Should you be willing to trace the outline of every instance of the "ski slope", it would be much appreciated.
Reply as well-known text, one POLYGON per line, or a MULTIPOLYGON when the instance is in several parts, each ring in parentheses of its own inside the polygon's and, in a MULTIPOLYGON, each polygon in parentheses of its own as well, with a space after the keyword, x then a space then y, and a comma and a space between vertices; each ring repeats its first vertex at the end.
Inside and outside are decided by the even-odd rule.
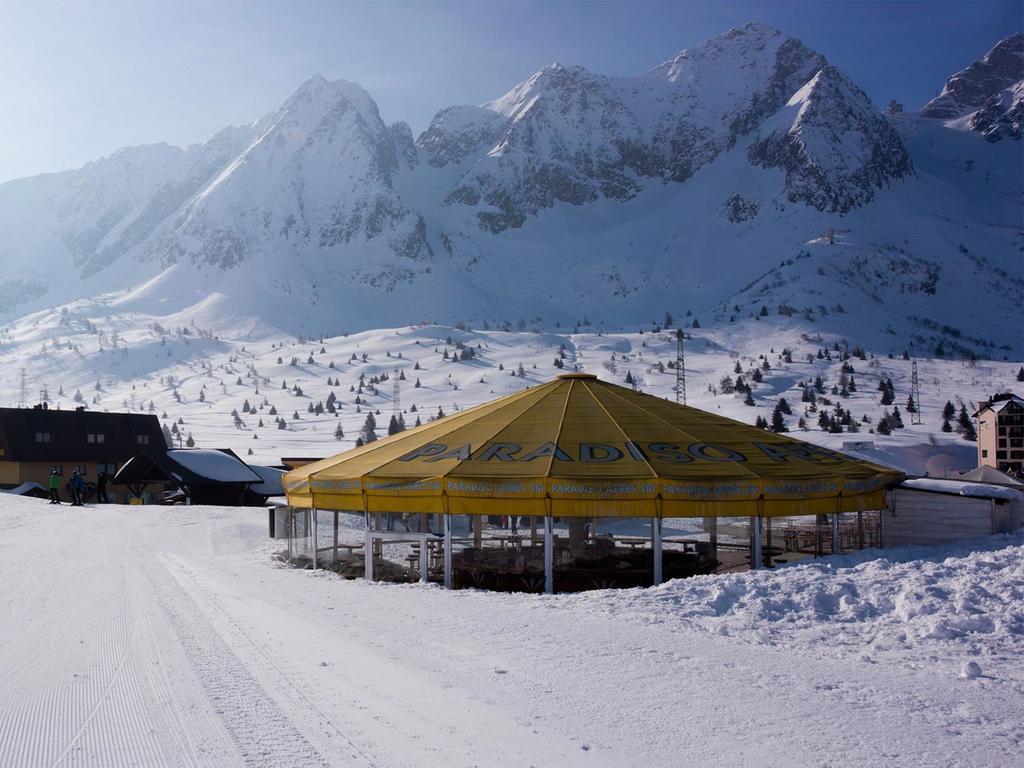
POLYGON ((492 766, 666 766, 673 765, 1018 766, 1024 737, 1018 709, 1024 687, 1024 538, 1003 536, 954 547, 870 553, 762 572, 670 582, 658 588, 557 596, 448 592, 432 586, 349 583, 328 572, 296 571, 274 562, 263 510, 213 507, 53 507, 40 500, 1 497, 0 518, 5 554, 0 563, 0 761, 6 766, 492 766))
MULTIPOLYGON (((282 335, 222 337, 197 326, 159 325, 152 316, 136 314, 91 315, 87 306, 73 312, 46 311, 9 326, 0 338, 7 365, 0 375, 0 403, 16 405, 23 366, 32 400, 44 390, 52 407, 155 413, 168 428, 177 428, 182 444, 191 436, 197 448, 230 448, 254 464, 278 464, 282 457, 324 457, 352 448, 368 413, 373 411, 382 438, 394 411, 394 381, 399 378, 399 409, 407 426, 471 407, 543 382, 575 368, 628 387, 627 376, 645 393, 675 399, 676 331, 645 329, 605 330, 595 326, 557 329, 553 332, 483 330, 427 325, 379 329, 329 338, 302 340, 282 335), (338 402, 335 414, 325 410, 331 392, 338 402), (454 361, 468 347, 475 351, 474 359, 454 361)), ((1016 377, 1022 362, 920 357, 918 361, 923 423, 914 426, 905 405, 911 392, 912 362, 865 344, 864 359, 850 357, 857 389, 844 396, 831 393, 842 376, 841 349, 853 350, 862 343, 858 338, 815 332, 799 319, 775 316, 692 329, 692 316, 675 319, 686 331, 687 403, 748 423, 770 418, 779 397, 785 397, 793 412, 785 420, 792 435, 841 451, 849 443, 873 443, 859 452, 865 457, 918 474, 939 475, 976 466, 976 444, 941 430, 941 411, 947 400, 972 412, 976 403, 999 391, 1021 391, 1016 377), (886 436, 871 432, 889 407, 881 405, 880 381, 891 379, 905 427, 886 436), (828 433, 819 427, 820 410, 833 410, 837 402, 859 419, 859 432, 828 433), (722 377, 737 378, 736 366, 752 388, 753 405, 744 405, 745 395, 721 391, 722 377), (821 376, 824 386, 815 412, 802 400, 803 386, 821 376), (752 379, 756 367, 763 381, 752 379)))

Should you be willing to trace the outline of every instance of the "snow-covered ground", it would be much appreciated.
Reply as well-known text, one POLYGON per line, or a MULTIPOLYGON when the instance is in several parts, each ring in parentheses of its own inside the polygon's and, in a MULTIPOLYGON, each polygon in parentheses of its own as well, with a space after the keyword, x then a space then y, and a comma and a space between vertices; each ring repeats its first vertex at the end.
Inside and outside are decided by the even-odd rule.
MULTIPOLYGON (((643 392, 674 399, 676 342, 674 330, 654 332, 654 325, 621 330, 586 327, 531 331, 465 330, 439 325, 405 326, 304 341, 278 334, 220 337, 194 326, 157 324, 155 316, 104 314, 85 303, 73 311, 47 311, 16 322, 0 333, 0 346, 6 364, 0 378, 0 403, 15 405, 20 387, 19 368, 24 367, 32 401, 45 389, 52 405, 68 409, 81 403, 94 410, 151 412, 201 448, 230 448, 255 463, 277 464, 284 456, 328 456, 352 447, 369 410, 375 411, 379 436, 386 435, 394 404, 394 379, 400 377, 400 407, 407 426, 490 400, 548 380, 575 367, 621 385, 632 379, 643 392), (453 361, 469 347, 476 353, 474 359, 453 361), (338 404, 334 415, 325 409, 332 392, 338 404)), ((801 319, 772 316, 706 328, 692 328, 693 318, 675 318, 686 330, 687 403, 753 424, 758 416, 768 419, 780 396, 786 398, 793 412, 784 419, 795 436, 917 473, 935 475, 976 466, 976 445, 942 429, 942 406, 949 400, 973 413, 975 403, 995 393, 1024 387, 1015 379, 1022 361, 968 361, 926 357, 918 358, 923 424, 914 425, 906 406, 911 390, 912 362, 848 337, 816 333, 801 319), (852 413, 860 431, 829 433, 818 426, 822 409, 834 413, 836 403, 852 413), (881 415, 898 406, 905 426, 887 437, 873 432, 881 415), (744 405, 744 394, 724 394, 720 380, 740 376, 752 386, 753 405, 744 405), (852 353, 864 345, 864 356, 847 359, 856 388, 841 394, 842 349, 852 353), (802 400, 803 387, 822 377, 816 410, 802 400), (894 406, 881 406, 880 381, 893 380, 894 406), (847 443, 873 443, 853 449, 847 443)))
POLYGON ((557 596, 448 592, 433 586, 350 583, 330 573, 292 570, 273 561, 264 510, 214 507, 53 507, 39 500, 4 497, 0 503, 3 556, 0 570, 0 764, 13 766, 240 765, 279 766, 664 766, 690 764, 733 766, 1015 766, 1024 754, 1024 535, 1002 536, 944 548, 864 553, 773 570, 672 582, 654 589, 557 596))

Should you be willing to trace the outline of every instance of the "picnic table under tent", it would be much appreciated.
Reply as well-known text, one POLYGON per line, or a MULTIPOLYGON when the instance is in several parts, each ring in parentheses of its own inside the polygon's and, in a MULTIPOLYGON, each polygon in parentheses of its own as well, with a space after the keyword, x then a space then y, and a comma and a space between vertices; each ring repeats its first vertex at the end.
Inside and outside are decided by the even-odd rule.
MULTIPOLYGON (((443 570, 445 586, 453 586, 452 517, 506 515, 543 522, 543 589, 551 593, 555 588, 553 520, 568 520, 570 537, 593 518, 640 518, 650 521, 653 583, 662 582, 662 522, 667 518, 749 518, 751 568, 760 567, 762 520, 805 515, 832 515, 834 536, 839 514, 884 508, 886 490, 905 477, 900 472, 714 414, 615 385, 590 374, 574 373, 291 471, 283 477, 286 494, 292 509, 361 512, 365 522, 365 576, 373 578, 373 543, 388 538, 380 523, 382 514, 439 515, 443 522, 443 570)), ((434 542, 423 539, 421 553, 434 542)))

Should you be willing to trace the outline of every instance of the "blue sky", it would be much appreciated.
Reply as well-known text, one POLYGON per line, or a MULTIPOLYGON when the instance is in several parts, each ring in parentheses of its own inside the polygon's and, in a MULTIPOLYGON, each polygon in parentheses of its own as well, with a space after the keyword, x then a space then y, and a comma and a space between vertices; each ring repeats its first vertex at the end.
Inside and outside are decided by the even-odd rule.
POLYGON ((937 92, 946 77, 985 53, 997 40, 1024 28, 1021 2, 881 2, 575 2, 473 2, 357 2, 234 0, 106 0, 55 2, 44 0, 0 0, 0 68, 5 108, 0 146, 0 180, 78 166, 123 146, 164 141, 181 145, 204 140, 226 125, 248 122, 275 108, 312 73, 358 81, 374 96, 386 121, 405 119, 418 134, 438 109, 455 103, 478 103, 494 98, 547 63, 580 64, 605 74, 639 74, 681 50, 749 20, 759 20, 801 39, 841 68, 880 105, 895 97, 913 110, 937 92))

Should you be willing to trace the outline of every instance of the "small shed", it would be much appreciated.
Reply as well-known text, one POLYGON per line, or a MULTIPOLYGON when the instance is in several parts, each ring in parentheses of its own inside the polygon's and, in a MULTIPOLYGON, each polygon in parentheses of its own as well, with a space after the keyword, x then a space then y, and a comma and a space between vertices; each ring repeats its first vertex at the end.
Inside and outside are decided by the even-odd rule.
POLYGON ((889 508, 882 513, 881 538, 883 547, 942 544, 958 540, 1012 531, 1024 525, 1024 491, 1015 487, 957 479, 916 478, 903 481, 891 492, 889 508))
MULTIPOLYGON (((264 479, 229 449, 212 450, 206 449, 173 449, 162 453, 141 453, 130 460, 116 473, 115 482, 127 485, 135 496, 141 497, 147 485, 156 484, 181 488, 191 504, 246 505, 249 488, 264 483, 264 479)), ((262 504, 262 497, 255 503, 262 504)))

